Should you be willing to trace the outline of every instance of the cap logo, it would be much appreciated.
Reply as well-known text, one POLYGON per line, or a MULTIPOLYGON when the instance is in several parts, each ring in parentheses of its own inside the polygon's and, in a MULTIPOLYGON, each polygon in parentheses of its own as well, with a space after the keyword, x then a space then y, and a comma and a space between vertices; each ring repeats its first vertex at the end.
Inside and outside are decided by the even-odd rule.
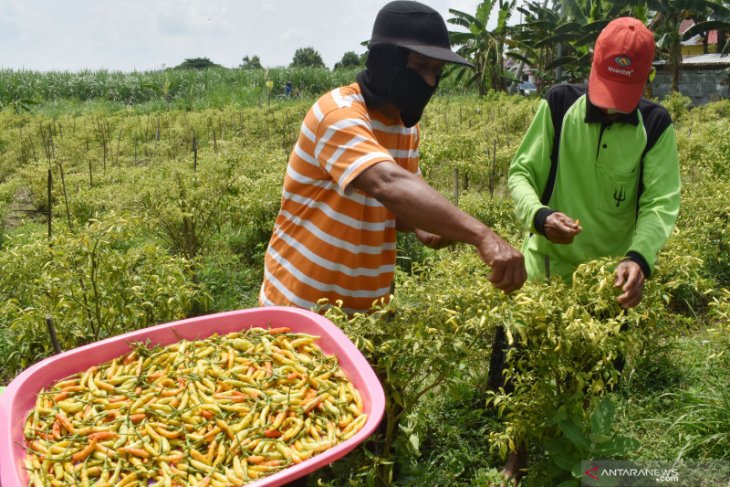
POLYGON ((616 66, 609 64, 607 68, 609 72, 624 76, 631 78, 634 72, 634 69, 623 69, 628 67, 633 63, 630 57, 623 55, 621 55, 614 58, 614 62, 616 66))

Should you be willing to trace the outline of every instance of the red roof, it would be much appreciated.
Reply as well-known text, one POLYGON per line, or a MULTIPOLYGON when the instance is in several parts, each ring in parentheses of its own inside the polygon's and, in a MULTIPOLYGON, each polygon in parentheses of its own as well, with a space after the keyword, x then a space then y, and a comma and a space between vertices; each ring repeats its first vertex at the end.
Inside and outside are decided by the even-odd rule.
POLYGON ((687 30, 695 24, 694 20, 690 19, 686 19, 681 21, 679 28, 679 32, 680 34, 684 34, 687 30))
MULTIPOLYGON (((685 19, 680 23, 679 30, 679 34, 684 34, 691 26, 695 25, 695 21, 691 19, 685 19)), ((718 44, 718 30, 712 30, 708 32, 708 44, 718 44)))

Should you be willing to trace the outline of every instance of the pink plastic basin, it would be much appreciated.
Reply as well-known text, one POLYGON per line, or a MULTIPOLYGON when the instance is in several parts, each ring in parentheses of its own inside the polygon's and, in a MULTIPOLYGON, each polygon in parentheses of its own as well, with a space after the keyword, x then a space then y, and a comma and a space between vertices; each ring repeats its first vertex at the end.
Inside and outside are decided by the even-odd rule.
POLYGON ((342 457, 373 433, 382 418, 385 402, 383 389, 374 372, 358 349, 331 321, 310 311, 284 307, 267 307, 214 314, 160 325, 132 332, 84 346, 50 357, 30 367, 17 376, 0 396, 0 486, 5 487, 28 486, 27 476, 23 466, 24 446, 23 426, 28 413, 34 406, 37 393, 57 380, 120 356, 129 351, 129 342, 148 341, 152 344, 167 345, 185 339, 204 339, 214 333, 225 334, 256 326, 267 327, 289 326, 295 332, 309 333, 321 337, 317 343, 324 352, 336 356, 342 369, 362 396, 363 406, 368 418, 361 430, 349 439, 299 464, 291 466, 275 474, 249 483, 250 487, 278 486, 310 473, 342 457))

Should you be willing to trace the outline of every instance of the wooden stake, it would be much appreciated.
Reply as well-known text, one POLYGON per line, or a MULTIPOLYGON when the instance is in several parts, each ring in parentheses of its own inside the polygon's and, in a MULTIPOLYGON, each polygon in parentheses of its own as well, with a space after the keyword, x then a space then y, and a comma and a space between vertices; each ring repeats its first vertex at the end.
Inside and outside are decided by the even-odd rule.
POLYGON ((197 139, 195 135, 193 135, 193 143, 194 163, 194 172, 198 171, 197 170, 198 150, 198 148, 197 139))
POLYGON ((459 200, 459 173, 458 168, 454 168, 454 199, 455 203, 454 203, 458 208, 459 200))
POLYGON ((55 328, 51 317, 47 315, 45 318, 52 345, 54 349, 55 354, 61 354, 61 349, 57 339, 55 328))
POLYGON ((64 175, 63 166, 61 162, 58 163, 60 172, 62 184, 62 189, 64 197, 65 206, 67 217, 67 221, 69 230, 72 230, 72 225, 70 211, 67 194, 64 175))
POLYGON ((48 207, 47 214, 47 230, 49 242, 52 237, 52 171, 49 167, 47 178, 47 203, 48 207))

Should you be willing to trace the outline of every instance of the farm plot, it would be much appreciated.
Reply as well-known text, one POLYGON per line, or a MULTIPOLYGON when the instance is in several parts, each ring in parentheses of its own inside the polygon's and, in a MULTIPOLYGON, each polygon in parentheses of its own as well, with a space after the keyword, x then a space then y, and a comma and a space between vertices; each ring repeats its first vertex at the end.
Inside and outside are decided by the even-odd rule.
MULTIPOLYGON (((400 239, 395 299, 367 316, 348 317, 334 308, 327 313, 359 347, 380 376, 387 394, 386 421, 370 442, 316 475, 326 485, 483 485, 494 479, 515 438, 528 441, 533 462, 524 484, 538 486, 576 480, 572 468, 583 459, 613 457, 634 460, 730 461, 730 402, 725 391, 730 374, 730 205, 730 140, 727 136, 730 101, 719 102, 688 111, 679 97, 667 101, 677 129, 683 176, 682 207, 677 229, 664 250, 641 306, 626 314, 615 305, 611 279, 612 261, 594 261, 580 268, 572 285, 532 283, 508 298, 488 286, 487 271, 470 248, 460 246, 437 252, 422 248, 406 235, 400 239), (512 395, 489 393, 485 383, 495 326, 502 324, 523 352, 510 357, 516 388, 512 395), (627 359, 621 381, 613 361, 619 353, 627 359)), ((0 351, 0 383, 7 383, 23 369, 54 352, 46 328, 50 317, 63 350, 155 324, 216 311, 256 306, 263 256, 278 207, 286 161, 310 101, 275 101, 269 105, 185 110, 97 109, 0 113, 0 351)), ((523 237, 505 187, 506 169, 536 106, 536 100, 508 97, 485 100, 469 97, 436 98, 423 117, 422 170, 425 178, 451 200, 519 246, 523 237)))

